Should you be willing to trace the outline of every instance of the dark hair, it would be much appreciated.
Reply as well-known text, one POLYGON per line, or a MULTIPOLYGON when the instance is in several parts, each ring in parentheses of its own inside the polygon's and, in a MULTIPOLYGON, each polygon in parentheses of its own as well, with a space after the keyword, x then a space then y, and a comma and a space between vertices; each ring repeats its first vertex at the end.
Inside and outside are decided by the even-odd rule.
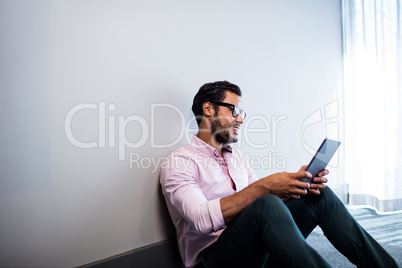
MULTIPOLYGON (((221 102, 225 99, 226 95, 226 91, 229 91, 241 96, 241 91, 238 86, 227 81, 219 81, 211 83, 207 83, 203 85, 195 96, 193 100, 192 110, 196 118, 198 126, 200 124, 203 114, 203 104, 208 101, 213 102, 221 102)), ((218 106, 213 103, 215 110, 218 110, 218 106)))

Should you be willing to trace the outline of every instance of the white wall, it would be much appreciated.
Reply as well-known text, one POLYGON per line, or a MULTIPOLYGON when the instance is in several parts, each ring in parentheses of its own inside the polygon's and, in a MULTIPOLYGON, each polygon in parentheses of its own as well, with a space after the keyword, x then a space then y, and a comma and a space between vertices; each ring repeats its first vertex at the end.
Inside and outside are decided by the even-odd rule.
MULTIPOLYGON (((159 166, 147 168, 130 167, 129 155, 135 153, 141 157, 143 166, 149 164, 148 160, 157 160, 187 142, 184 138, 168 148, 152 148, 150 131, 147 136, 139 121, 151 128, 151 104, 169 104, 178 107, 187 121, 191 116, 191 101, 199 87, 206 82, 226 79, 239 85, 244 93, 243 106, 250 118, 259 114, 271 122, 271 116, 287 116, 277 124, 277 147, 272 146, 273 133, 254 133, 249 136, 252 142, 258 144, 270 143, 268 148, 257 149, 243 139, 238 147, 244 152, 264 160, 270 169, 255 165, 257 174, 263 176, 285 168, 293 172, 310 160, 311 155, 303 146, 301 132, 303 124, 309 115, 341 97, 338 92, 342 89, 341 5, 339 0, 327 1, 314 0, 242 1, 9 1, 0 2, 1 69, 0 116, 1 131, 0 192, 0 266, 70 267, 84 264, 166 239, 167 235, 158 188, 159 166), (115 105, 115 111, 105 111, 106 119, 113 118, 120 127, 113 130, 117 143, 126 138, 133 142, 145 139, 145 144, 135 149, 114 147, 108 142, 109 134, 101 129, 106 138, 105 147, 100 149, 98 123, 102 103, 115 105), (92 103, 96 109, 79 110, 72 119, 72 133, 81 142, 98 142, 98 148, 84 149, 74 146, 65 135, 65 120, 71 108, 84 103, 92 103), (126 128, 117 120, 137 115, 126 128), (125 153, 126 160, 119 160, 119 152, 125 153)), ((167 107, 155 109, 154 124, 155 142, 162 145, 171 142, 181 135, 180 115, 174 109, 167 107)), ((326 120, 307 127, 305 142, 316 149, 326 133, 326 120)), ((264 127, 264 122, 253 119, 249 127, 264 127)), ((334 186, 344 183, 339 176, 332 176, 334 186)), ((108 120, 106 130, 114 126, 108 120)))

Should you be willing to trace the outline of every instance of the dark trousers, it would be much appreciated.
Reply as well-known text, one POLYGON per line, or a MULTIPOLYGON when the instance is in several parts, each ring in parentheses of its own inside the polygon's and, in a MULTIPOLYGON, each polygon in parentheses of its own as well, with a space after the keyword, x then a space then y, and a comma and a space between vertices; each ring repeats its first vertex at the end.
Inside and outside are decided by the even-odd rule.
POLYGON ((334 246, 354 264, 360 267, 398 267, 393 259, 353 218, 342 203, 328 187, 318 196, 310 195, 283 203, 277 196, 269 194, 261 197, 251 204, 223 231, 217 242, 204 251, 204 255, 199 267, 329 267, 331 266, 304 240, 318 224, 321 228, 325 235, 334 246))

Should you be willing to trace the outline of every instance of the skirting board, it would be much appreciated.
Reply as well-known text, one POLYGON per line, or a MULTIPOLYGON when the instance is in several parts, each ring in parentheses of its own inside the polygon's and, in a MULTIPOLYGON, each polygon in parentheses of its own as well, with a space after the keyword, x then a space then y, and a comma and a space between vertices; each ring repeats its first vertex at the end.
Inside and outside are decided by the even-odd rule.
POLYGON ((182 263, 178 249, 176 240, 170 239, 172 240, 166 240, 137 249, 114 256, 109 258, 78 267, 81 268, 135 268, 152 268, 156 267, 173 268, 182 268, 184 267, 182 263))

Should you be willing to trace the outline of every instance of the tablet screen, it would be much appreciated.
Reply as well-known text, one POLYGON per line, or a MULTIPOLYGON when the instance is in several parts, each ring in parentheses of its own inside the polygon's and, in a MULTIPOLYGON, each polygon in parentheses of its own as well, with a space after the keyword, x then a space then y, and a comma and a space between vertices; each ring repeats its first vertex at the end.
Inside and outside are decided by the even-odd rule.
MULTIPOLYGON (((326 168, 326 167, 333 156, 339 147, 341 143, 342 142, 332 140, 326 138, 322 143, 317 151, 315 155, 307 167, 306 171, 310 172, 312 174, 312 178, 316 177, 320 171, 321 171, 326 168)), ((311 179, 306 178, 301 180, 301 181, 310 182, 313 180, 311 179)))

